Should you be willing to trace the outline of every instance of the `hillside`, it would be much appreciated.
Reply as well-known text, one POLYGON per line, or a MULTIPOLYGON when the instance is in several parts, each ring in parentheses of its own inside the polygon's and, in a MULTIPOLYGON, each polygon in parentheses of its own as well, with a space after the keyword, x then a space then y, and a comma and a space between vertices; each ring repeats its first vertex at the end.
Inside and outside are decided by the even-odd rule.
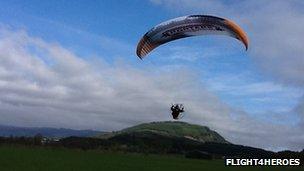
POLYGON ((154 136, 158 136, 172 138, 184 138, 200 142, 205 142, 226 143, 230 143, 227 141, 221 136, 216 132, 209 129, 208 127, 204 126, 196 125, 183 122, 176 122, 166 121, 164 122, 154 122, 141 124, 139 125, 124 129, 123 130, 111 133, 100 135, 96 137, 103 138, 111 138, 124 135, 133 135, 147 136, 151 137, 152 135, 154 136))
POLYGON ((215 132, 204 126, 195 125, 183 122, 173 122, 167 121, 165 122, 156 122, 146 123, 124 129, 120 131, 98 135, 99 140, 95 138, 87 139, 73 137, 62 140, 62 143, 67 147, 76 147, 84 148, 82 144, 90 144, 88 148, 101 148, 101 146, 108 148, 116 148, 114 150, 143 153, 159 153, 163 154, 167 153, 182 154, 186 154, 193 151, 200 151, 219 158, 223 156, 235 156, 258 157, 269 157, 275 153, 261 149, 232 144, 225 140, 222 136, 215 132))

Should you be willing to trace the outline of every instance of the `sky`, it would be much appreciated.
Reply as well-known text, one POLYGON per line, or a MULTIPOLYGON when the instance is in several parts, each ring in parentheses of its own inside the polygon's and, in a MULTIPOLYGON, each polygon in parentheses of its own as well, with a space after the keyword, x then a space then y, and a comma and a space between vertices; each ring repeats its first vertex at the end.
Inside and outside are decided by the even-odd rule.
POLYGON ((27 0, 29 1, 14 0, 0 2, 0 124, 5 125, 36 127, 58 127, 78 129, 91 129, 103 131, 112 131, 147 122, 172 120, 169 109, 171 103, 184 103, 187 115, 181 120, 189 123, 205 125, 217 131, 230 142, 278 151, 283 149, 300 150, 304 148, 304 107, 304 46, 303 42, 304 28, 304 3, 300 0, 274 0, 270 1, 256 0, 235 1, 227 0, 175 0, 87 1, 81 0, 69 1, 65 0, 49 1, 27 0), (156 25, 166 20, 190 14, 199 14, 214 15, 233 20, 245 30, 250 40, 249 50, 245 51, 243 45, 237 40, 223 36, 200 36, 171 42, 156 49, 143 60, 139 59, 135 53, 137 43, 143 34, 156 25))

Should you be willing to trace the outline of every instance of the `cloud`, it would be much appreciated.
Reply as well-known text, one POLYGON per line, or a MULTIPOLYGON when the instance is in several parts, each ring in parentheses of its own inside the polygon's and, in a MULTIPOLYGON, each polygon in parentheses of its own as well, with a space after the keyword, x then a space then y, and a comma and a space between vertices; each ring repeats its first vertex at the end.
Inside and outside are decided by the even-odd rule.
POLYGON ((304 23, 302 22, 304 18, 303 5, 302 1, 277 1, 273 2, 257 1, 237 1, 227 2, 219 0, 179 0, 175 1, 171 0, 152 0, 151 2, 157 5, 164 6, 170 10, 174 10, 181 15, 196 13, 210 14, 217 15, 232 19, 234 20, 244 28, 248 34, 250 39, 250 54, 256 63, 264 72, 283 84, 304 87, 304 77, 301 76, 304 71, 304 46, 300 35, 304 35, 304 23))
POLYGON ((187 110, 187 116, 184 120, 194 123, 207 125, 221 133, 229 140, 235 143, 273 149, 278 147, 294 149, 300 149, 303 137, 297 137, 300 133, 293 127, 286 125, 270 123, 253 118, 244 111, 235 109, 226 104, 197 81, 199 74, 186 67, 163 66, 159 67, 153 66, 143 63, 145 70, 140 66, 135 66, 123 61, 110 64, 98 58, 87 60, 62 47, 58 44, 47 42, 39 38, 29 36, 25 31, 12 29, 8 27, 0 27, 0 124, 4 124, 24 126, 40 126, 65 127, 79 129, 96 129, 106 131, 116 130, 144 122, 166 120, 170 118, 168 109, 169 103, 178 102, 185 103, 187 110))
POLYGON ((198 85, 194 85, 196 77, 189 69, 166 69, 158 68, 157 70, 148 66, 145 70, 134 67, 125 62, 119 62, 115 64, 109 64, 99 59, 91 61, 87 61, 57 44, 50 43, 46 42, 41 39, 29 36, 25 31, 15 30, 1 27, 0 32, 0 103, 1 123, 31 126, 54 126, 79 128, 90 128, 111 130, 133 125, 134 123, 168 119, 169 115, 168 106, 174 102, 185 102, 191 104, 203 101, 200 105, 203 109, 201 112, 222 114, 222 104, 217 98, 205 89, 198 85), (174 75, 178 75, 178 79, 175 78, 174 75), (204 100, 207 97, 208 101, 204 100))
POLYGON ((210 90, 216 92, 222 96, 230 105, 235 106, 240 106, 246 111, 252 114, 257 113, 273 112, 277 113, 289 111, 297 104, 303 94, 303 89, 292 87, 287 87, 277 83, 267 80, 260 80, 254 79, 253 80, 254 76, 251 72, 243 73, 242 72, 237 74, 222 74, 214 75, 206 79, 206 84, 210 90))
MULTIPOLYGON (((223 134, 234 136, 233 139, 245 144, 249 142, 257 145, 266 147, 267 141, 272 143, 274 147, 288 146, 291 148, 303 148, 303 140, 304 134, 299 131, 303 129, 304 117, 303 106, 304 102, 303 97, 304 80, 303 74, 304 72, 304 48, 301 35, 304 35, 304 14, 303 10, 304 6, 303 2, 295 0, 291 1, 264 1, 260 0, 256 1, 233 1, 211 0, 150 0, 154 4, 166 8, 175 15, 186 15, 198 13, 221 16, 233 20, 246 30, 250 39, 249 55, 251 59, 258 71, 257 75, 262 74, 267 80, 256 82, 249 81, 239 82, 240 78, 236 78, 237 83, 234 82, 234 77, 228 74, 221 75, 220 77, 212 79, 206 82, 212 85, 213 89, 222 92, 227 93, 234 97, 241 96, 258 100, 262 100, 263 105, 271 105, 270 102, 274 103, 280 98, 285 99, 288 103, 295 99, 299 100, 293 109, 284 109, 284 115, 292 116, 295 125, 291 126, 274 124, 270 124, 265 121, 258 120, 257 118, 251 118, 249 113, 245 113, 241 114, 242 124, 232 125, 226 125, 226 129, 233 129, 223 134), (270 91, 271 96, 263 97, 264 91, 270 91), (300 121, 297 120, 296 113, 300 117, 300 121), (262 132, 257 130, 263 130, 262 132)), ((273 115, 274 111, 264 111, 269 120, 275 120, 274 116, 283 115, 282 113, 273 115)), ((241 110, 235 113, 245 112, 241 110)))

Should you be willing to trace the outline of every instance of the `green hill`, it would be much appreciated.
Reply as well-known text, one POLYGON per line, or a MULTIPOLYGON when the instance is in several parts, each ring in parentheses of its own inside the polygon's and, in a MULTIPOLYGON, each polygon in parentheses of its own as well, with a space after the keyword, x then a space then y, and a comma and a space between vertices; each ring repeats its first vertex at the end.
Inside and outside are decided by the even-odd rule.
MULTIPOLYGON (((221 158, 224 156, 230 156, 261 157, 268 157, 274 154, 272 152, 261 149, 232 144, 225 140, 224 138, 214 131, 210 130, 208 127, 191 124, 183 122, 173 122, 168 121, 164 122, 156 122, 146 123, 124 129, 120 131, 99 135, 99 141, 103 141, 109 143, 111 148, 115 146, 115 150, 132 152, 162 154, 189 154, 196 151, 212 158, 221 158)), ((77 142, 77 139, 69 139, 68 142, 77 142)), ((85 138, 83 141, 88 141, 85 138)))
POLYGON ((111 138, 123 135, 128 135, 132 134, 133 135, 137 134, 136 135, 140 134, 142 136, 147 135, 145 136, 158 135, 162 137, 163 137, 186 138, 194 141, 203 142, 227 143, 230 143, 227 141, 221 136, 216 132, 209 129, 208 127, 204 126, 196 125, 183 122, 176 122, 167 121, 163 122, 154 122, 141 124, 139 125, 124 129, 123 130, 107 134, 103 134, 96 137, 108 139, 109 138, 111 138))

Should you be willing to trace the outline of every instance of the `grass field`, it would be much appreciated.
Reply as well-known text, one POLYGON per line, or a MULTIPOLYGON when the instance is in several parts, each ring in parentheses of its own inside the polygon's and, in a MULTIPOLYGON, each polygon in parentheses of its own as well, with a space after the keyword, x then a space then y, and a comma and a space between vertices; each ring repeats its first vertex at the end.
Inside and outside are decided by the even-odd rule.
POLYGON ((92 151, 87 151, 63 149, 58 149, 31 147, 0 146, 0 170, 3 171, 56 171, 60 170, 69 171, 91 171, 95 170, 102 171, 119 170, 134 171, 138 170, 157 171, 165 170, 166 171, 185 171, 189 170, 193 171, 198 170, 200 171, 205 170, 212 171, 229 170, 233 171, 238 170, 257 170, 255 171, 262 170, 303 170, 303 168, 286 168, 278 167, 280 168, 258 167, 224 167, 224 161, 220 160, 207 161, 203 160, 186 159, 181 156, 168 156, 154 155, 132 154, 113 153, 92 151))

